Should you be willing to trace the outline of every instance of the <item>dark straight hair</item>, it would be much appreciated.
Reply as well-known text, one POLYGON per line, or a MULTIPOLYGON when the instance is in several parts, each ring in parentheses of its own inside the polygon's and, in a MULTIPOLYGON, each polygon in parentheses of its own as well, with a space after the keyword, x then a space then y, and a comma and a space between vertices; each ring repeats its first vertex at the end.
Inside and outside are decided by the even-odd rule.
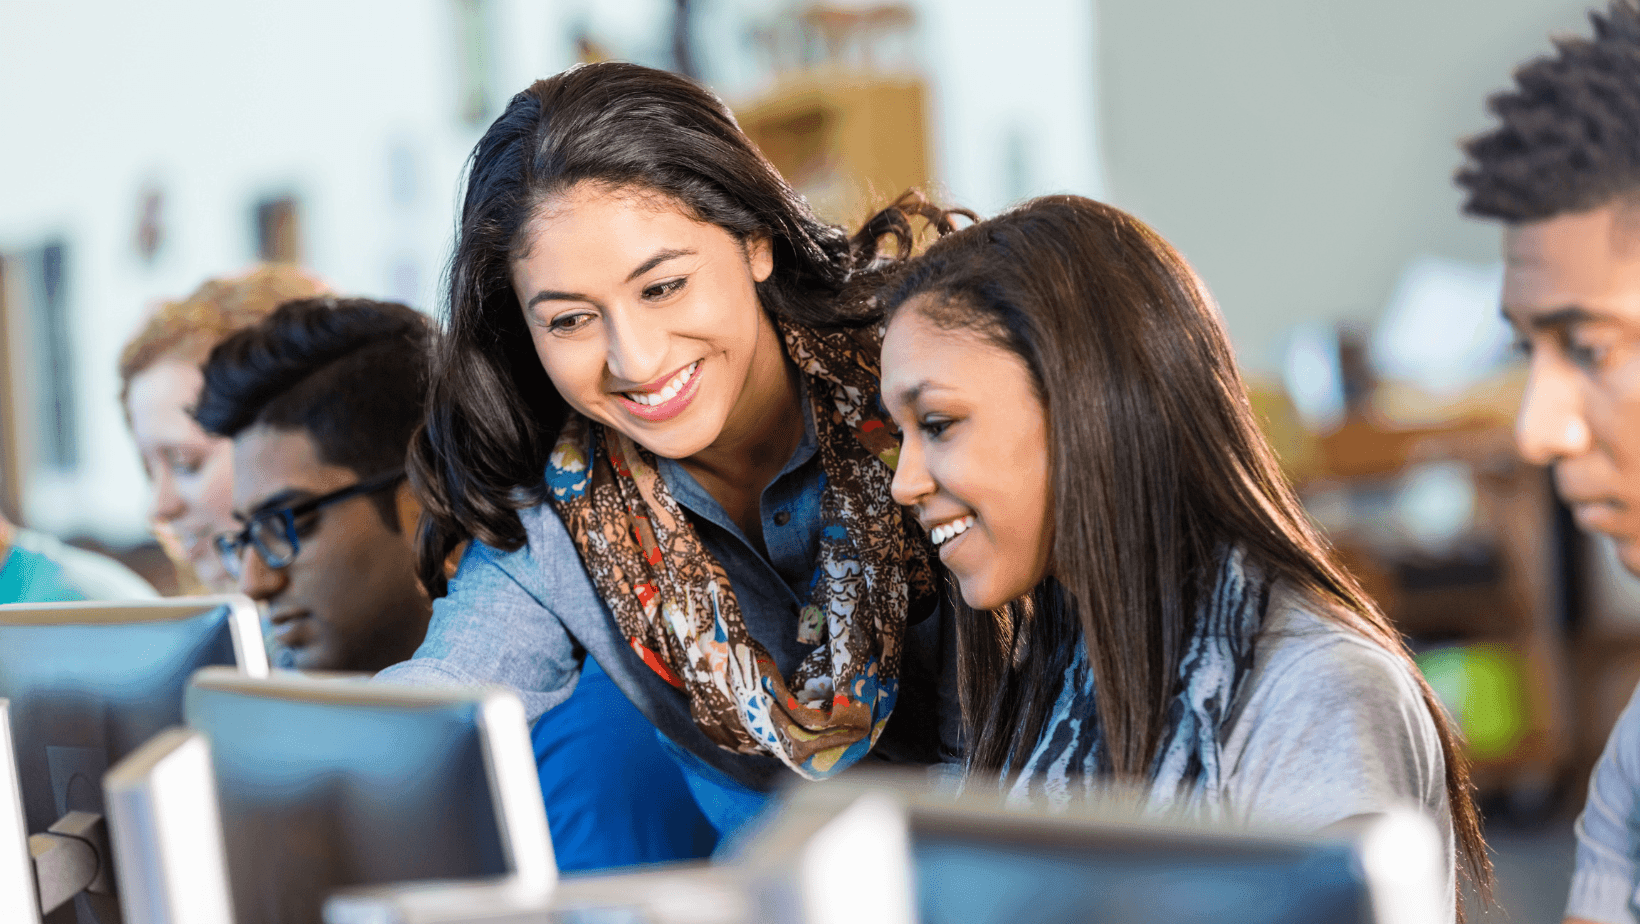
POLYGON ((427 513, 418 543, 421 577, 434 597, 445 591, 444 558, 470 537, 507 551, 521 547, 526 539, 517 510, 544 502, 543 478, 548 452, 569 411, 536 356, 511 279, 510 264, 527 250, 527 225, 543 204, 583 183, 661 194, 694 218, 719 226, 741 240, 766 234, 772 243, 774 272, 756 288, 763 308, 775 316, 811 327, 867 323, 880 314, 870 300, 848 295, 874 273, 880 240, 894 236, 901 257, 910 251, 909 217, 920 213, 947 229, 946 218, 912 194, 876 216, 854 237, 818 219, 805 201, 757 150, 720 99, 685 77, 630 64, 612 62, 575 66, 516 94, 478 143, 469 160, 467 186, 448 278, 448 330, 435 360, 425 425, 413 441, 407 471, 427 513))
POLYGON ((1079 635, 1087 646, 1108 762, 1120 779, 1143 780, 1153 765, 1170 704, 1180 690, 1179 666, 1198 600, 1210 592, 1225 549, 1238 546, 1269 573, 1319 603, 1317 614, 1344 622, 1403 661, 1416 679, 1440 737, 1458 846, 1474 882, 1488 888, 1490 875, 1463 754, 1443 707, 1415 667, 1399 634, 1351 575, 1340 566, 1306 515, 1257 426, 1224 329, 1210 297, 1184 259, 1147 225, 1115 208, 1082 197, 1056 196, 1031 201, 1007 213, 944 237, 908 265, 879 298, 890 313, 918 295, 916 309, 938 327, 975 332, 1019 356, 1030 370, 1048 417, 1054 504, 1053 577, 996 613, 974 611, 956 600, 960 692, 971 768, 995 772, 1022 765, 1036 744, 1079 635))

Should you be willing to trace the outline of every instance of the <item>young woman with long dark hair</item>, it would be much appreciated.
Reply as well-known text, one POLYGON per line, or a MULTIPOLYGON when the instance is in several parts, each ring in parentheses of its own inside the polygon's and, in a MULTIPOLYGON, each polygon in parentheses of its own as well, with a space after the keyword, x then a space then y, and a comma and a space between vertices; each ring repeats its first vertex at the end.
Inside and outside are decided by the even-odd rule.
POLYGON ((1392 625, 1330 553, 1299 505, 1255 423, 1226 335, 1207 293, 1182 257, 1149 227, 1117 209, 1084 198, 1042 198, 938 240, 880 296, 891 317, 883 348, 883 400, 904 433, 893 490, 915 512, 961 590, 954 617, 969 769, 1000 775, 1013 801, 1059 805, 1120 780, 1145 792, 1148 805, 1223 821, 1275 821, 1316 828, 1409 802, 1423 808, 1442 828, 1451 867, 1453 838, 1475 880, 1485 886, 1491 876, 1456 735, 1392 625))
POLYGON ((709 817, 724 831, 748 817, 783 775, 822 779, 864 758, 927 764, 956 758, 959 719, 954 694, 941 697, 945 645, 931 546, 889 492, 895 437, 878 404, 875 307, 860 297, 884 262, 876 242, 898 235, 902 255, 915 203, 883 213, 854 239, 822 221, 756 150, 718 99, 684 78, 647 68, 612 63, 576 67, 517 94, 474 151, 450 279, 448 331, 434 373, 428 422, 412 446, 408 470, 429 515, 422 536, 423 577, 438 598, 427 641, 416 658, 381 675, 396 680, 503 682, 521 691, 533 715, 564 701, 589 655, 664 735, 709 817), (445 596, 443 562, 463 541, 469 543, 445 596))

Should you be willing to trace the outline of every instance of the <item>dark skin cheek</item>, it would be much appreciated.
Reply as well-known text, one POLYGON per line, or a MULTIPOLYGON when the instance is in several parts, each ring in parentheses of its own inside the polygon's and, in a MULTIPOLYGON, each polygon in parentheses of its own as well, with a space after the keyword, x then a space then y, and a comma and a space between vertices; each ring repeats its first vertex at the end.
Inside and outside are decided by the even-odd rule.
POLYGON ((315 618, 310 627, 312 634, 304 659, 315 669, 342 669, 351 659, 346 642, 362 600, 370 598, 369 564, 356 547, 368 544, 358 541, 344 509, 332 509, 314 532, 303 538, 299 556, 290 573, 291 586, 282 597, 308 608, 315 618))
POLYGON ((1640 354, 1633 355, 1603 376, 1595 395, 1590 396, 1588 412, 1597 441, 1608 446, 1615 464, 1627 475, 1640 476, 1640 471, 1631 471, 1630 466, 1640 464, 1640 354))

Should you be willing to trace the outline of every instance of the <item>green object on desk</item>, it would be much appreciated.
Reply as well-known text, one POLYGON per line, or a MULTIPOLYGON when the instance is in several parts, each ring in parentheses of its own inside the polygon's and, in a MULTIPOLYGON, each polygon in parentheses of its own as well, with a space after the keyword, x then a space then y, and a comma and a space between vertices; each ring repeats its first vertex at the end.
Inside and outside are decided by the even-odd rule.
POLYGON ((1525 737, 1528 727, 1528 707, 1524 659, 1518 651, 1505 645, 1487 643, 1436 648, 1416 655, 1415 659, 1420 669, 1464 734, 1471 757, 1483 760, 1504 758, 1513 754, 1525 737))

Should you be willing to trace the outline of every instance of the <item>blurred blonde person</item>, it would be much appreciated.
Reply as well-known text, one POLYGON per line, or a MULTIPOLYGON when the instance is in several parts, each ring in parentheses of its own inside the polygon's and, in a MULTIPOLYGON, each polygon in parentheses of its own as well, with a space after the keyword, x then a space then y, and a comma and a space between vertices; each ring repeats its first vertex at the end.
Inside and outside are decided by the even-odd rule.
POLYGON ((233 591, 237 582, 225 571, 211 541, 216 534, 233 530, 231 441, 206 434, 191 416, 202 386, 201 366, 210 349, 235 332, 260 320, 283 302, 327 292, 327 286, 295 266, 262 265, 240 275, 209 280, 186 298, 162 304, 123 350, 120 361, 121 402, 154 492, 149 513, 154 533, 175 564, 181 589, 186 593, 233 591))

